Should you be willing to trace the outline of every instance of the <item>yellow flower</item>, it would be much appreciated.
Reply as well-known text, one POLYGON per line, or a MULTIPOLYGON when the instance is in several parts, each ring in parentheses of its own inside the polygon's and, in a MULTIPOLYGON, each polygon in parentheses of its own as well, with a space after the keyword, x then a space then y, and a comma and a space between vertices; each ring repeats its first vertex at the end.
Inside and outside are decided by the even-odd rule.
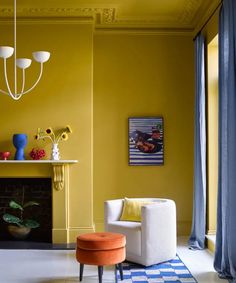
POLYGON ((53 131, 51 127, 50 127, 45 130, 46 134, 50 135, 50 133, 51 135, 53 131))
POLYGON ((66 129, 66 132, 71 133, 72 133, 72 130, 70 126, 68 124, 65 129, 66 129))
POLYGON ((68 134, 64 132, 63 132, 61 136, 61 137, 63 140, 67 140, 68 138, 68 134))

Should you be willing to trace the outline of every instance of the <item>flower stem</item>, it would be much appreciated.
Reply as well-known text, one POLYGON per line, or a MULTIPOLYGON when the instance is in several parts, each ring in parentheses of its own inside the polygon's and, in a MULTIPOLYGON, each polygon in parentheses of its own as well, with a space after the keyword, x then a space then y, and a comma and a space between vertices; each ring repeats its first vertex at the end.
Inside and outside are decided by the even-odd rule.
POLYGON ((43 135, 38 138, 40 139, 49 138, 54 144, 54 141, 51 136, 47 135, 43 135))
POLYGON ((55 143, 56 142, 56 138, 54 132, 52 130, 53 140, 51 137, 52 142, 55 143))

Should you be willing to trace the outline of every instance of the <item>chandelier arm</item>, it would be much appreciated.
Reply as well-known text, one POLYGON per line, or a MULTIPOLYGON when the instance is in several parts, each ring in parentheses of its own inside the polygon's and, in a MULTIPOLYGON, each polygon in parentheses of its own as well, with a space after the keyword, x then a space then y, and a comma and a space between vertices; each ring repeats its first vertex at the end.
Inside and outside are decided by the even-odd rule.
POLYGON ((25 69, 22 69, 22 85, 21 94, 23 94, 25 85, 25 69))
POLYGON ((4 72, 5 80, 8 92, 7 94, 11 96, 14 100, 19 100, 21 98, 22 94, 13 94, 11 91, 8 80, 7 73, 7 69, 6 58, 4 58, 4 72))
POLYGON ((25 91, 21 93, 21 95, 25 94, 31 91, 32 90, 33 90, 40 80, 42 76, 43 70, 43 63, 40 63, 40 72, 38 77, 36 81, 32 86, 32 87, 25 91))
POLYGON ((7 69, 6 58, 4 58, 4 75, 7 88, 8 92, 8 96, 9 94, 13 99, 17 99, 16 98, 12 93, 9 85, 7 74, 7 69))
POLYGON ((16 95, 17 91, 17 73, 16 62, 17 55, 16 36, 16 0, 14 0, 14 91, 16 95))

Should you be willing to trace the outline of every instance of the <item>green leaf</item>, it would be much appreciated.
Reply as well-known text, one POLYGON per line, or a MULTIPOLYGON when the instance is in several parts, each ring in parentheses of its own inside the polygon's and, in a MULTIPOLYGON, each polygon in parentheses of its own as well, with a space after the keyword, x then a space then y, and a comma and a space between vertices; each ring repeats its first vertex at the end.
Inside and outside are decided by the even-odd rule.
POLYGON ((22 206, 14 201, 10 201, 9 206, 14 209, 20 209, 22 212, 24 210, 22 206))
POLYGON ((38 228, 40 225, 38 222, 31 219, 25 219, 23 223, 22 223, 25 227, 32 228, 38 228))
POLYGON ((16 224, 20 226, 21 225, 21 221, 20 218, 17 217, 13 215, 9 214, 4 214, 3 216, 3 220, 7 222, 8 223, 12 223, 16 224))
POLYGON ((26 203, 23 205, 23 209, 24 208, 32 206, 34 206, 37 205, 35 206, 41 205, 37 202, 33 201, 30 201, 26 203))

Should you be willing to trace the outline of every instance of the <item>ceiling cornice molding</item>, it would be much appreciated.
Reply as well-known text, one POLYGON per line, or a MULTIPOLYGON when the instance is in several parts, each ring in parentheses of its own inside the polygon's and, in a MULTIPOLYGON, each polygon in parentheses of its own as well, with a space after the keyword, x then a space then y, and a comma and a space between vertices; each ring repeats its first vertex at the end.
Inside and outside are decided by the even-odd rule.
MULTIPOLYGON (((30 19, 38 18, 36 19, 43 18, 55 18, 59 19, 70 18, 84 18, 88 17, 89 18, 94 17, 96 24, 104 24, 114 22, 115 18, 115 7, 46 7, 48 8, 42 7, 34 7, 26 8, 22 7, 17 9, 17 19, 21 19, 32 18, 30 19)), ((0 10, 0 15, 1 15, 0 19, 9 19, 13 17, 13 8, 3 7, 0 10)))
MULTIPOLYGON (((142 32, 157 32, 166 33, 165 30, 171 31, 175 33, 189 33, 193 31, 192 27, 182 21, 176 24, 176 18, 173 16, 155 19, 157 18, 142 19, 133 17, 127 18, 117 17, 117 7, 58 7, 54 8, 50 7, 30 7, 25 8, 23 7, 17 9, 17 21, 23 23, 33 23, 35 20, 35 23, 57 23, 90 22, 93 18, 95 26, 95 29, 107 31, 113 30, 115 31, 127 29, 128 32, 132 31, 142 30, 142 32)), ((3 7, 0 10, 0 23, 5 22, 10 23, 12 20, 13 12, 13 8, 3 7)))
POLYGON ((193 26, 195 27, 194 32, 194 36, 201 30, 204 25, 209 19, 212 15, 212 14, 220 4, 221 2, 221 0, 213 0, 207 3, 206 1, 206 5, 202 7, 202 8, 196 15, 193 21, 193 26))
MULTIPOLYGON (((92 4, 88 7, 83 5, 77 6, 66 6, 66 5, 58 7, 46 6, 41 5, 41 7, 17 7, 17 21, 24 23, 56 23, 89 23, 93 22, 95 30, 107 32, 113 30, 116 32, 127 29, 127 32, 140 30, 143 32, 160 32, 171 31, 174 33, 185 33, 189 34, 194 32, 197 22, 204 19, 201 16, 207 5, 207 15, 211 12, 214 7, 211 3, 219 0, 185 0, 185 4, 179 15, 173 14, 168 14, 152 16, 132 16, 134 15, 124 16, 119 14, 119 7, 113 5, 107 4, 104 6, 92 4)), ((0 11, 0 22, 3 23, 11 22, 13 15, 13 7, 1 6, 0 11)))
MULTIPOLYGON (((64 18, 58 17, 33 17, 24 17, 17 19, 17 24, 20 25, 29 25, 46 24, 90 24, 94 25, 94 18, 92 17, 72 17, 74 18, 68 17, 62 17, 64 18)), ((0 24, 3 25, 12 25, 13 23, 12 19, 6 18, 4 19, 0 19, 0 24)))
POLYGON ((100 28, 95 30, 94 34, 96 35, 105 34, 121 34, 140 35, 155 35, 172 36, 176 35, 181 36, 188 36, 192 38, 193 36, 193 30, 186 29, 180 28, 182 29, 176 29, 170 28, 172 29, 164 28, 126 28, 128 27, 122 28, 114 28, 116 29, 109 28, 105 28, 105 27, 100 29, 100 28))

